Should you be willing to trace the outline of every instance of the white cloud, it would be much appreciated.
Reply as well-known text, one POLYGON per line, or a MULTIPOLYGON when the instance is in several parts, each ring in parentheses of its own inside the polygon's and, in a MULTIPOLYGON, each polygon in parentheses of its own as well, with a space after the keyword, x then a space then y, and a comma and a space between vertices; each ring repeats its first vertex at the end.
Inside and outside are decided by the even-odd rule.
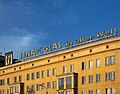
POLYGON ((36 47, 40 47, 41 45, 40 41, 41 43, 42 41, 47 39, 48 38, 48 34, 44 33, 43 31, 39 31, 39 33, 32 33, 26 30, 26 29, 15 28, 11 29, 13 30, 13 32, 9 31, 9 34, 4 34, 0 35, 0 44, 1 42, 0 50, 2 49, 3 52, 4 47, 6 51, 9 51, 13 50, 14 52, 15 57, 19 58, 20 53, 25 51, 28 50, 32 49, 36 47))

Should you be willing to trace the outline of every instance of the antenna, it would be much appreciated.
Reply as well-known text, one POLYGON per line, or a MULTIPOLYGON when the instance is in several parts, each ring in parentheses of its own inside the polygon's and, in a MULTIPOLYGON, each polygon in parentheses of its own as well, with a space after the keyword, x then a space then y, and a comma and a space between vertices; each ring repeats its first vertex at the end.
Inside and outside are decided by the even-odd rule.
POLYGON ((0 52, 1 57, 2 56, 2 52, 0 52))
POLYGON ((0 52, 0 56, 2 56, 2 49, 0 52))
POLYGON ((4 48, 4 52, 3 50, 5 56, 5 46, 4 48))

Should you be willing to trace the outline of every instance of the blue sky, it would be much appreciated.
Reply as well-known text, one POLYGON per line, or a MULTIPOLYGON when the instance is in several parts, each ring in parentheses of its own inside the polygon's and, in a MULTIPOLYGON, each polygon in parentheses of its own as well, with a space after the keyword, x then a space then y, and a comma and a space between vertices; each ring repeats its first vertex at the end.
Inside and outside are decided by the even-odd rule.
POLYGON ((6 52, 13 50, 14 52, 14 57, 15 57, 19 58, 20 52, 23 52, 30 49, 34 49, 48 44, 52 44, 56 42, 62 41, 63 43, 67 41, 73 41, 83 36, 95 35, 99 32, 106 30, 108 30, 114 27, 118 27, 118 33, 120 36, 120 0, 0 0, 0 51, 4 52, 4 48, 6 52))

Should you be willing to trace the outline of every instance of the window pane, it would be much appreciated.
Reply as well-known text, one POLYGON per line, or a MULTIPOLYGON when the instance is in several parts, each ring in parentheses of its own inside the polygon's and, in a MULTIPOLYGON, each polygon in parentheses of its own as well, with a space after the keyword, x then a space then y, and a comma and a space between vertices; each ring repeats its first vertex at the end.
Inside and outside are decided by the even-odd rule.
POLYGON ((45 77, 45 71, 42 71, 42 77, 45 77))
POLYGON ((31 88, 32 90, 33 93, 35 90, 35 86, 33 84, 31 88))
POLYGON ((111 72, 110 75, 111 80, 114 80, 115 78, 115 72, 111 72))
POLYGON ((53 68, 53 75, 56 75, 56 68, 53 68))
POLYGON ((66 91, 66 94, 72 94, 72 91, 66 91))
POLYGON ((84 91, 82 91, 82 94, 86 94, 86 92, 84 91))
POLYGON ((50 74, 50 70, 51 69, 47 70, 47 75, 49 78, 50 74))
POLYGON ((82 62, 82 70, 85 70, 86 68, 86 62, 82 62))
POLYGON ((93 94, 93 90, 89 90, 89 94, 93 94))
POLYGON ((70 65, 70 72, 74 72, 74 65, 70 65))
POLYGON ((72 77, 67 77, 66 80, 66 87, 67 89, 72 87, 72 77))
POLYGON ((39 91, 40 89, 40 85, 38 84, 36 84, 36 91, 39 91))
POLYGON ((86 77, 84 75, 82 78, 82 84, 86 84, 86 77))
POLYGON ((89 83, 93 83, 93 75, 89 75, 89 83))
POLYGON ((96 74, 96 82, 100 82, 100 74, 96 74))
POLYGON ((100 94, 100 89, 96 89, 96 94, 100 94))
POLYGON ((59 90, 63 90, 64 88, 64 78, 59 78, 59 90))
POLYGON ((34 79, 35 76, 33 72, 31 75, 32 77, 30 78, 34 79))
POLYGON ((112 94, 116 94, 116 89, 114 88, 112 88, 112 94))
POLYGON ((36 78, 40 78, 40 72, 36 72, 36 78))
POLYGON ((89 62, 89 67, 90 69, 93 68, 93 61, 91 59, 89 62))
POLYGON ((96 67, 100 67, 100 59, 96 59, 96 67))
POLYGON ((27 80, 30 80, 30 74, 27 74, 27 80))
POLYGON ((63 66, 63 73, 66 73, 66 66, 63 66))
POLYGON ((14 77, 14 83, 18 82, 17 81, 17 77, 14 77))
POLYGON ((7 78, 7 84, 10 84, 10 78, 7 78))
POLYGON ((64 94, 64 92, 60 92, 57 94, 64 94))
POLYGON ((48 83, 47 81, 47 89, 50 89, 50 85, 51 86, 49 81, 48 83))
POLYGON ((45 88, 45 83, 42 83, 42 90, 46 89, 45 88))
POLYGON ((111 64, 115 64, 115 56, 111 56, 111 64))
POLYGON ((19 78, 19 82, 22 82, 22 76, 20 74, 19 78))
POLYGON ((15 86, 15 93, 19 93, 19 86, 15 86))
POLYGON ((106 81, 109 80, 110 80, 110 73, 106 73, 106 81))
POLYGON ((53 81, 53 89, 56 89, 56 81, 53 81))
POLYGON ((110 63, 110 57, 106 57, 106 65, 109 65, 110 63))

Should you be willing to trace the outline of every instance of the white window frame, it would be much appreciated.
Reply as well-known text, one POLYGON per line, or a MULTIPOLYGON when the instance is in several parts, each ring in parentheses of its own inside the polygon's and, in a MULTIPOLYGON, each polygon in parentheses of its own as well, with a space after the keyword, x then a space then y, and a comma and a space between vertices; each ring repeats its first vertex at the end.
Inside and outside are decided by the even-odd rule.
POLYGON ((96 66, 97 68, 100 67, 100 59, 96 59, 96 66))
POLYGON ((90 60, 89 63, 89 69, 92 69, 93 67, 93 62, 94 64, 93 60, 90 60))
POLYGON ((70 72, 74 72, 74 64, 73 64, 71 65, 70 66, 70 72))

